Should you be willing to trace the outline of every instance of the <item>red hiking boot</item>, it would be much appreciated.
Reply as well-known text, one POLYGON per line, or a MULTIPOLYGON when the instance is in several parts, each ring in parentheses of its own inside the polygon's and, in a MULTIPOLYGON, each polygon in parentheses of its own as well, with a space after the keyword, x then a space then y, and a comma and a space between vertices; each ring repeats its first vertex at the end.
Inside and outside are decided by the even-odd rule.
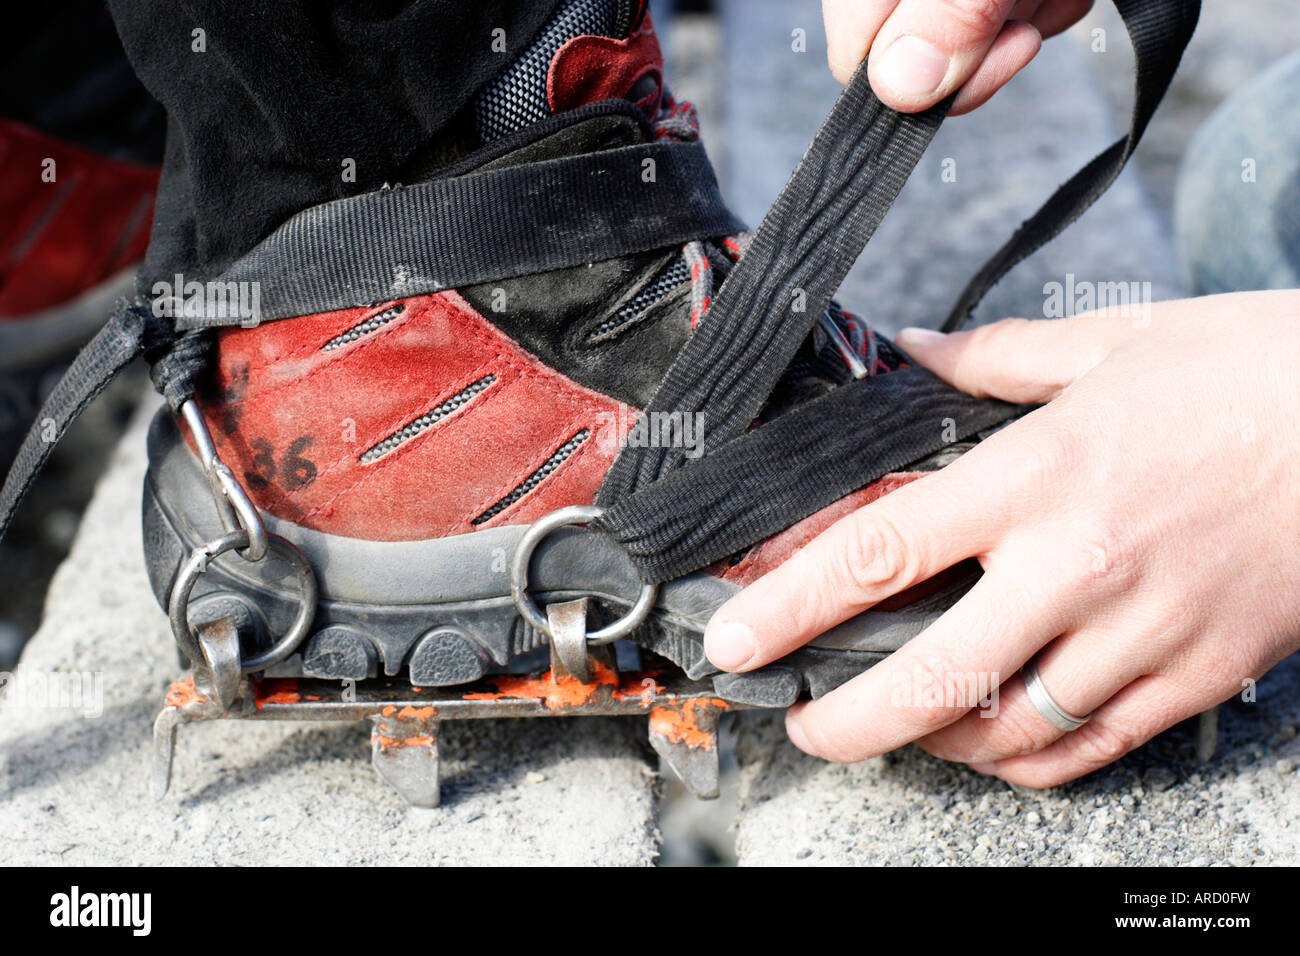
MULTIPOLYGON (((511 562, 529 525, 567 506, 591 505, 619 452, 631 444, 676 443, 690 460, 702 452, 707 415, 663 416, 633 427, 697 325, 708 324, 712 291, 736 265, 744 238, 723 233, 584 264, 310 314, 217 333, 210 388, 198 399, 217 454, 251 496, 269 532, 294 542, 316 573, 320 600, 295 658, 279 669, 318 677, 354 679, 406 671, 415 685, 438 686, 473 681, 544 645, 545 621, 522 617, 511 596, 511 562)), ((698 145, 692 109, 664 92, 659 48, 647 14, 618 29, 616 3, 578 0, 563 7, 529 50, 485 90, 476 104, 483 149, 439 174, 443 180, 512 168, 545 171, 547 162, 659 142, 698 145)), ((768 539, 663 585, 632 639, 679 664, 692 678, 716 673, 701 651, 703 625, 721 603, 843 515, 961 452, 959 444, 879 479, 768 539)), ((717 689, 725 697, 770 705, 790 704, 804 688, 819 695, 873 663, 922 629, 972 581, 968 568, 844 624, 783 661, 756 674, 719 677, 717 689)), ((153 587, 164 606, 183 556, 223 534, 203 470, 169 413, 160 413, 150 436, 144 524, 153 587)), ((862 321, 832 306, 816 323, 758 416, 767 422, 856 378, 887 375, 903 364, 901 356, 862 321)), ((273 552, 256 565, 226 553, 198 581, 189 608, 190 625, 232 613, 247 625, 261 649, 292 629, 300 602, 290 554, 273 552)), ((577 595, 592 598, 607 620, 619 616, 639 591, 638 569, 609 537, 567 527, 542 541, 527 575, 534 607, 577 595)))
MULTIPOLYGON (((962 564, 845 622, 779 661, 747 675, 719 675, 702 653, 703 627, 721 603, 843 515, 950 461, 1020 409, 960 393, 906 359, 831 299, 938 129, 949 103, 906 116, 883 107, 860 66, 777 201, 751 237, 724 207, 689 108, 666 93, 654 29, 638 0, 568 0, 524 53, 486 86, 473 105, 476 149, 438 143, 445 165, 384 188, 301 211, 214 279, 152 283, 149 304, 123 302, 53 390, 42 411, 59 432, 129 363, 143 353, 170 408, 153 421, 143 506, 145 551, 152 585, 201 684, 175 682, 155 725, 157 793, 165 790, 172 740, 179 722, 231 717, 373 720, 374 765, 415 804, 437 804, 437 722, 456 717, 649 709, 652 744, 698 793, 716 793, 715 698, 774 707, 826 692, 898 648, 951 605, 979 571, 962 564), (490 687, 428 695, 426 687, 460 685, 506 669, 536 669, 545 657, 577 678, 593 661, 590 648, 625 638, 684 669, 641 686, 596 669, 593 682, 494 677, 490 687), (339 687, 241 679, 259 673, 352 681, 382 674, 410 679, 339 687)), ((1139 76, 1131 130, 1057 191, 970 280, 944 325, 958 329, 997 279, 1079 216, 1123 168, 1167 86, 1196 21, 1197 0, 1125 0, 1118 6, 1135 42, 1139 76)), ((31 430, 0 492, 1 535, 49 454, 51 441, 31 430)))
MULTIPOLYGON (((950 104, 906 116, 885 108, 871 91, 865 64, 857 71, 751 241, 722 202, 689 108, 664 90, 660 53, 642 1, 568 0, 527 50, 483 89, 473 109, 479 148, 402 184, 302 210, 219 276, 118 308, 53 390, 42 411, 60 432, 120 370, 142 353, 188 437, 169 413, 154 421, 144 502, 145 549, 152 582, 185 655, 216 681, 218 702, 235 699, 240 674, 290 671, 340 680, 406 672, 414 685, 454 685, 521 663, 550 638, 561 663, 622 636, 673 661, 695 679, 714 674, 700 643, 705 622, 722 602, 843 514, 946 462, 1020 410, 960 393, 905 359, 831 299, 929 144, 950 104)), ((1125 0, 1120 6, 1140 65, 1131 130, 1048 198, 965 286, 943 327, 959 329, 993 283, 1079 216, 1121 172, 1165 91, 1197 21, 1196 1, 1125 0)), ((978 570, 961 566, 863 613, 761 671, 715 679, 721 697, 773 706, 828 690, 898 647, 949 606, 978 570)), ((31 430, 0 492, 1 534, 48 456, 51 441, 31 430)))
POLYGON ((0 222, 0 468, 7 468, 39 408, 47 381, 101 328, 115 298, 134 294, 134 274, 148 245, 158 169, 101 156, 13 121, 0 119, 0 222))

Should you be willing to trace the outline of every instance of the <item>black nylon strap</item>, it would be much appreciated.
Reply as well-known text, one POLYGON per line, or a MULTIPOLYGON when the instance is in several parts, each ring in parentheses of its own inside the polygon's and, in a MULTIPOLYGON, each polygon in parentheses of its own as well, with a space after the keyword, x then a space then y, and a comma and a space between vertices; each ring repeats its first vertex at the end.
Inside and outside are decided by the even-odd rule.
MULTIPOLYGON (((745 227, 724 205, 711 166, 700 142, 659 141, 386 189, 313 207, 295 215, 215 281, 258 283, 260 320, 286 318, 569 267, 737 232, 745 227)), ((242 316, 182 316, 177 322, 179 329, 241 324, 242 316)))
POLYGON ((144 314, 127 306, 124 299, 107 323, 77 356, 45 401, 38 417, 29 430, 0 492, 0 538, 4 533, 35 478, 66 429, 120 371, 143 351, 147 325, 144 314))
POLYGON ((917 450, 962 440, 1016 415, 1017 406, 977 399, 951 388, 926 370, 914 366, 888 374, 856 380, 727 443, 611 507, 595 525, 620 540, 646 582, 659 582, 679 577, 765 539, 873 481, 918 460, 917 450))
POLYGON ((1032 217, 1024 222, 1011 237, 972 278, 959 297, 941 328, 947 333, 962 328, 986 293, 1013 267, 1046 243, 1079 217, 1114 182, 1138 144, 1154 112, 1166 92, 1197 23, 1201 0, 1114 0, 1134 46, 1136 65, 1134 104, 1129 132, 1062 185, 1032 217))
MULTIPOLYGON (((705 454, 744 431, 753 422, 790 360, 892 204, 946 114, 950 100, 920 114, 905 115, 885 107, 872 93, 864 62, 835 105, 796 170, 757 231, 747 252, 733 269, 712 302, 707 318, 685 344, 646 410, 706 414, 705 454)), ((686 462, 684 448, 628 448, 620 453, 598 493, 597 504, 614 504, 686 462)))
MULTIPOLYGON (((687 465, 686 449, 624 447, 596 498, 608 509, 596 525, 625 543, 643 578, 650 583, 691 571, 781 530, 811 513, 809 501, 831 502, 897 468, 930 456, 950 441, 925 407, 952 403, 954 421, 986 421, 984 428, 1012 417, 1013 407, 992 402, 980 413, 951 387, 895 371, 892 403, 858 405, 860 395, 882 400, 889 392, 855 382, 751 432, 743 434, 819 313, 899 192, 950 104, 946 102, 910 122, 882 105, 871 90, 863 62, 721 292, 705 322, 688 343, 648 407, 649 412, 705 413, 705 455, 687 465), (802 286, 813 270, 807 316, 794 316, 781 306, 779 291, 802 286), (845 431, 866 435, 846 450, 845 431), (840 490, 824 499, 822 484, 840 490)), ((1111 184, 1137 144, 1170 81, 1196 23, 1200 0, 1116 0, 1136 50, 1137 92, 1130 133, 1077 174, 1026 223, 969 284, 945 327, 958 327, 990 286, 1017 262, 1061 231, 1111 184)))

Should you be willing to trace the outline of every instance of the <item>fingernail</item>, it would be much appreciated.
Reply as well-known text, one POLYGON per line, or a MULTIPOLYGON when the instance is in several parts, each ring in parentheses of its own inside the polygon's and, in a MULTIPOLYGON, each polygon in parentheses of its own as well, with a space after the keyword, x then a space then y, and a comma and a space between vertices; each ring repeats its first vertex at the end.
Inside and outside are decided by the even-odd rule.
POLYGON ((901 330, 895 337, 896 342, 902 349, 921 348, 943 341, 946 337, 945 333, 923 328, 909 327, 901 330))
POLYGON ((983 763, 972 763, 967 765, 972 769, 982 774, 989 775, 997 775, 997 770, 996 765, 990 761, 983 763))
POLYGON ((928 42, 918 37, 905 35, 897 39, 886 49, 877 71, 877 78, 895 92, 907 96, 919 96, 934 92, 947 75, 950 58, 928 42))
POLYGON ((730 671, 740 668, 754 656, 755 644, 752 630, 746 625, 738 622, 728 621, 706 628, 705 641, 705 648, 707 656, 714 665, 724 670, 730 671))

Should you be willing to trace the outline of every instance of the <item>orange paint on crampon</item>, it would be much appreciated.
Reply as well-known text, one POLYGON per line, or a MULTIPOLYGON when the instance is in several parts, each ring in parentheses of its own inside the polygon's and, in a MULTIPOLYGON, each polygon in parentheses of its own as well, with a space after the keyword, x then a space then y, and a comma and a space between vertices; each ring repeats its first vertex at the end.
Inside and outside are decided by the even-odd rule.
POLYGON ((172 683, 169 687, 165 696, 164 705, 181 708, 193 704, 200 704, 207 701, 195 688, 193 675, 188 675, 183 678, 172 683))
POLYGON ((375 733, 375 739, 381 750, 386 750, 410 746, 423 746, 432 747, 435 743, 435 738, 431 736, 413 736, 399 739, 375 733))
POLYGON ((280 704, 290 704, 299 703, 301 699, 298 689, 298 683, 296 679, 267 679, 255 684, 254 701, 256 708, 260 711, 265 703, 280 704))
POLYGON ((711 750, 714 745, 714 734, 699 727, 698 712, 727 707, 726 702, 719 699, 703 698, 689 698, 674 706, 657 706, 652 709, 649 716, 650 730, 674 743, 683 743, 690 747, 711 750))
POLYGON ((663 687, 647 673, 626 675, 621 679, 620 686, 611 693, 612 698, 619 700, 627 700, 636 699, 644 709, 652 705, 655 697, 663 691, 663 687))
MULTIPOLYGON (((417 708, 409 705, 403 707, 401 711, 397 712, 397 717, 400 719, 412 720, 427 720, 436 716, 436 710, 433 706, 429 706, 417 708)), ((386 708, 385 716, 389 716, 387 713, 388 708, 386 708)))
POLYGON ((590 700, 601 686, 618 687, 618 676, 608 667, 595 660, 591 662, 593 682, 586 684, 568 675, 556 680, 552 679, 552 672, 548 670, 539 676, 525 675, 505 675, 490 678, 488 682, 498 689, 494 692, 471 692, 462 696, 467 700, 532 699, 541 701, 547 709, 555 710, 580 706, 590 700))

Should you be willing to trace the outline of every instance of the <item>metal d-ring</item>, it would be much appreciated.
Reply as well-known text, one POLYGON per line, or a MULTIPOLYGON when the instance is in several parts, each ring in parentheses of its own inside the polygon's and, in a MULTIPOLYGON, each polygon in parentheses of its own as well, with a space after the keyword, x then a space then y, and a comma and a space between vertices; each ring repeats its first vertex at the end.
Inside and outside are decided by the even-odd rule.
MULTIPOLYGON (((174 638, 195 664, 205 660, 188 619, 189 597, 196 582, 216 557, 232 550, 247 549, 250 534, 242 528, 195 548, 186 562, 179 568, 170 588, 168 603, 168 612, 174 638)), ((267 541, 268 547, 289 562, 295 569, 300 592, 299 610, 289 630, 266 651, 241 661, 241 671, 245 674, 261 671, 288 658, 306 636, 315 616, 318 591, 315 576, 307 559, 292 543, 277 535, 270 534, 267 541)))
MULTIPOLYGON (((511 595, 521 615, 534 628, 549 637, 553 636, 548 619, 539 609, 528 593, 528 575, 531 558, 537 546, 551 533, 561 527, 588 524, 603 515, 603 509, 596 506, 570 506, 553 512, 536 521, 527 529, 516 547, 511 564, 511 595)), ((637 599, 627 614, 611 624, 587 635, 587 645, 602 645, 610 643, 629 634, 646 619, 656 600, 658 585, 643 584, 637 599)))

